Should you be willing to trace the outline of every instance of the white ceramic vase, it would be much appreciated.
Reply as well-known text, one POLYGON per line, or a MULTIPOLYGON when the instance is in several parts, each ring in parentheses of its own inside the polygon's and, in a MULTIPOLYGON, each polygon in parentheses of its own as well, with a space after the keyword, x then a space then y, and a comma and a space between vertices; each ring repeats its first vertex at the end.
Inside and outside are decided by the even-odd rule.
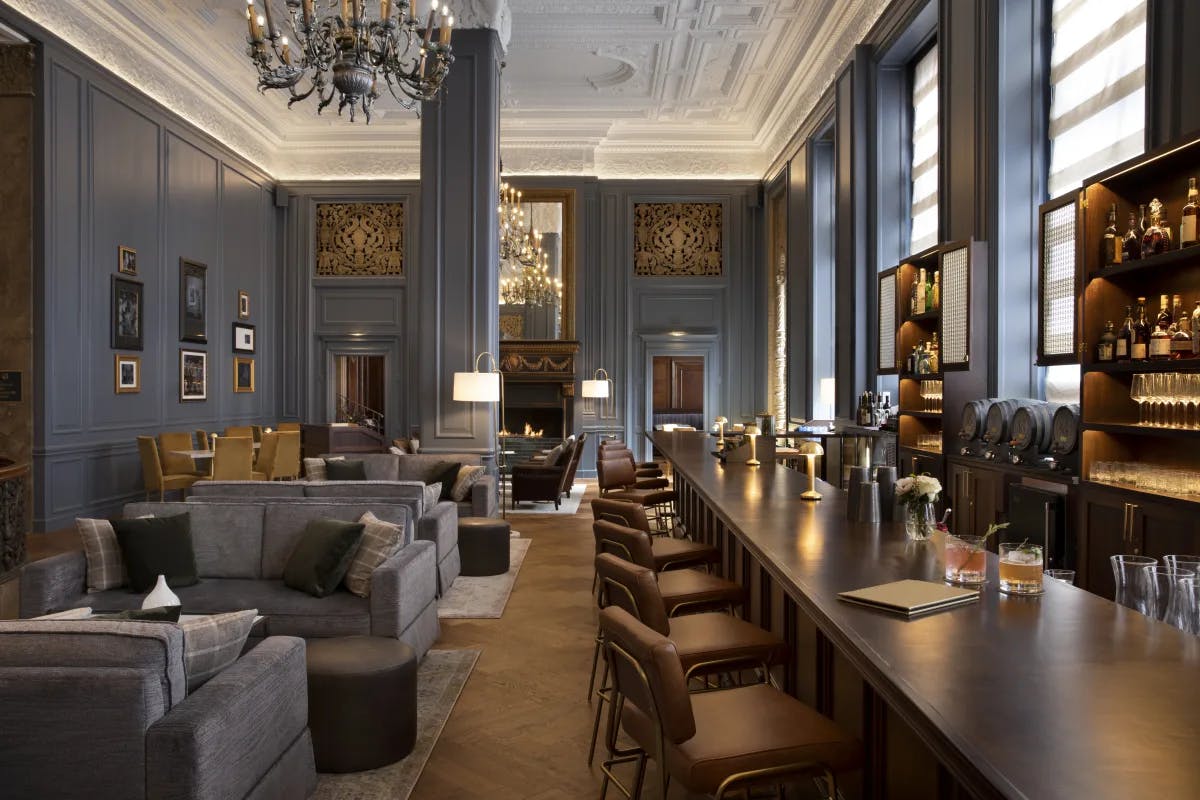
POLYGON ((153 590, 143 599, 142 608, 144 609, 175 606, 180 606, 181 602, 177 595, 170 589, 164 575, 159 574, 156 584, 153 590))

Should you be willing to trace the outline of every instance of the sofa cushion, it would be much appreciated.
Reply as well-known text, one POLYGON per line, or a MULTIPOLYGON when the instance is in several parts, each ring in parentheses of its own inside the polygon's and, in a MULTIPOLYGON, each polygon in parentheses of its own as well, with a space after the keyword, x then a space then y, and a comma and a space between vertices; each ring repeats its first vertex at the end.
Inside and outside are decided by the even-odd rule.
POLYGON ((330 498, 330 503, 308 500, 303 503, 291 503, 283 502, 266 504, 263 528, 261 577, 273 580, 282 578, 285 565, 310 520, 317 519, 329 519, 355 523, 365 511, 370 510, 383 520, 406 526, 412 525, 411 509, 407 506, 394 503, 370 503, 349 498, 330 498))
POLYGON ((264 506, 253 502, 253 498, 244 498, 239 502, 224 504, 214 502, 162 503, 133 503, 125 506, 124 512, 127 517, 145 514, 166 515, 186 511, 190 514, 192 539, 199 578, 259 578, 263 555, 263 534, 264 506))
POLYGON ((364 462, 360 460, 346 460, 331 459, 326 462, 326 480, 331 481, 366 481, 366 476, 364 462))
POLYGON ((305 484, 305 496, 313 498, 357 498, 361 497, 384 498, 395 498, 408 501, 418 501, 423 498, 425 485, 417 481, 388 481, 367 480, 354 482, 338 481, 312 482, 305 484))
MULTIPOLYGON (((397 461, 399 457, 390 453, 355 453, 349 456, 354 460, 362 461, 366 474, 364 479, 375 481, 393 481, 400 480, 397 467, 397 461)), ((328 460, 332 457, 326 453, 323 457, 328 460)))
POLYGON ((129 580, 130 588, 135 592, 147 592, 155 585, 158 575, 165 575, 167 583, 172 588, 191 585, 198 581, 197 568, 190 530, 190 515, 185 512, 169 516, 115 520, 113 524, 129 580))
POLYGON ((456 462, 445 462, 432 471, 428 480, 428 484, 440 483, 442 488, 439 497, 439 501, 447 501, 452 499, 453 489, 460 469, 462 465, 456 462))
POLYGON ((461 465, 451 491, 451 499, 456 502, 463 502, 467 497, 471 489, 485 474, 485 467, 475 465, 461 465))
POLYGON ((482 463, 481 458, 478 454, 451 453, 423 454, 402 456, 388 455, 397 465, 397 480, 418 480, 428 484, 433 481, 432 474, 439 465, 449 462, 464 464, 478 465, 482 463))
POLYGON ((129 581, 115 532, 110 521, 101 519, 75 519, 75 525, 83 545, 87 566, 87 588, 88 592, 105 590, 123 586, 129 581))
POLYGON ((190 489, 190 495, 196 497, 218 496, 223 497, 275 498, 284 497, 303 497, 305 493, 305 484, 301 482, 261 481, 202 481, 197 483, 190 489))
POLYGON ((257 609, 188 618, 178 624, 184 635, 184 662, 188 691, 194 691, 236 661, 241 653, 257 615, 257 609))
POLYGON ((560 444, 550 450, 543 462, 545 466, 557 466, 564 453, 564 444, 560 444))
POLYGON ((361 540, 364 529, 364 524, 326 519, 314 519, 307 523, 304 533, 289 557, 284 570, 285 585, 317 597, 327 597, 342 582, 361 540))
POLYGON ((371 586, 371 575, 378 566, 392 557, 408 544, 405 527, 381 521, 372 512, 368 511, 358 520, 364 526, 362 536, 345 575, 344 583, 348 590, 361 597, 369 597, 371 586))

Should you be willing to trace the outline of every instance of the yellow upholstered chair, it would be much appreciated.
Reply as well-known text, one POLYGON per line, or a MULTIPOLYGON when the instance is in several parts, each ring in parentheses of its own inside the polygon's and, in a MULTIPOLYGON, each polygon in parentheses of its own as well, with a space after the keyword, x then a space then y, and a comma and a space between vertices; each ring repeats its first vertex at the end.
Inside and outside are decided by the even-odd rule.
POLYGON ((298 422, 281 422, 276 426, 276 430, 282 432, 300 432, 301 428, 301 424, 298 422))
POLYGON ((262 425, 251 425, 252 437, 256 443, 261 443, 264 431, 262 425))
POLYGON ((254 441, 253 426, 227 426, 224 430, 223 436, 228 437, 244 437, 254 441))
POLYGON ((151 497, 152 493, 158 492, 159 500, 163 500, 165 491, 176 490, 185 490, 194 484, 199 478, 193 474, 164 474, 157 444, 154 437, 148 436, 137 436, 137 442, 142 464, 144 484, 147 500, 151 497))
POLYGON ((197 429, 195 432, 195 436, 197 444, 197 449, 204 450, 212 450, 208 433, 202 429, 197 429))
POLYGON ((277 438, 278 442, 271 479, 281 479, 294 480, 299 478, 301 461, 300 431, 281 431, 274 434, 277 438))
POLYGON ((164 432, 159 434, 158 441, 161 464, 164 474, 191 475, 201 476, 208 473, 198 470, 194 460, 189 456, 178 455, 175 451, 193 450, 194 446, 191 433, 183 432, 164 432))
POLYGON ((216 438, 214 448, 212 480, 253 480, 253 440, 249 437, 224 436, 216 438))
POLYGON ((264 432, 252 475, 254 480, 262 480, 269 481, 275 479, 275 469, 277 457, 278 438, 280 434, 264 432))

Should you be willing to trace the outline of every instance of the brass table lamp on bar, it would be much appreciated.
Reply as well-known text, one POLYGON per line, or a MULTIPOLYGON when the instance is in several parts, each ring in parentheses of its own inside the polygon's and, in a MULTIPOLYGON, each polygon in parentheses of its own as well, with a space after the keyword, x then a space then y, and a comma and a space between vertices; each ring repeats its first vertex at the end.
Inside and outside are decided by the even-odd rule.
POLYGON ((719 427, 719 436, 717 444, 718 451, 723 451, 725 444, 725 439, 724 434, 725 426, 728 422, 727 418, 723 416, 717 416, 714 421, 719 427))
POLYGON ((824 449, 820 443, 813 441, 802 441, 798 445, 799 454, 805 458, 807 465, 807 471, 809 482, 809 488, 801 494, 801 498, 806 501, 818 501, 822 499, 822 495, 815 490, 815 457, 824 456, 824 449))
POLYGON ((747 438, 749 442, 750 457, 746 462, 747 466, 755 467, 760 466, 761 462, 756 458, 756 440, 760 433, 760 429, 756 424, 745 425, 743 433, 747 438))

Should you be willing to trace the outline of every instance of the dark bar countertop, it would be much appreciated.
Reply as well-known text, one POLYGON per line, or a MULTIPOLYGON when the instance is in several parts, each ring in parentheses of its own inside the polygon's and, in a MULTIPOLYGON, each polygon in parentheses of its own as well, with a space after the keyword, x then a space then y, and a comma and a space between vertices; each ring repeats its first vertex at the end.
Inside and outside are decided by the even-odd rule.
POLYGON ((798 499, 807 486, 806 475, 768 462, 757 468, 717 462, 706 434, 654 432, 652 442, 827 637, 963 784, 981 797, 1078 800, 1158 800, 1200 798, 1200 640, 1075 587, 1047 580, 1045 594, 1033 598, 999 593, 996 556, 989 554, 989 580, 978 603, 910 620, 838 601, 837 593, 906 578, 940 581, 942 573, 935 542, 907 542, 901 523, 867 524, 846 522, 844 493, 818 480, 824 500, 814 503, 798 499))

